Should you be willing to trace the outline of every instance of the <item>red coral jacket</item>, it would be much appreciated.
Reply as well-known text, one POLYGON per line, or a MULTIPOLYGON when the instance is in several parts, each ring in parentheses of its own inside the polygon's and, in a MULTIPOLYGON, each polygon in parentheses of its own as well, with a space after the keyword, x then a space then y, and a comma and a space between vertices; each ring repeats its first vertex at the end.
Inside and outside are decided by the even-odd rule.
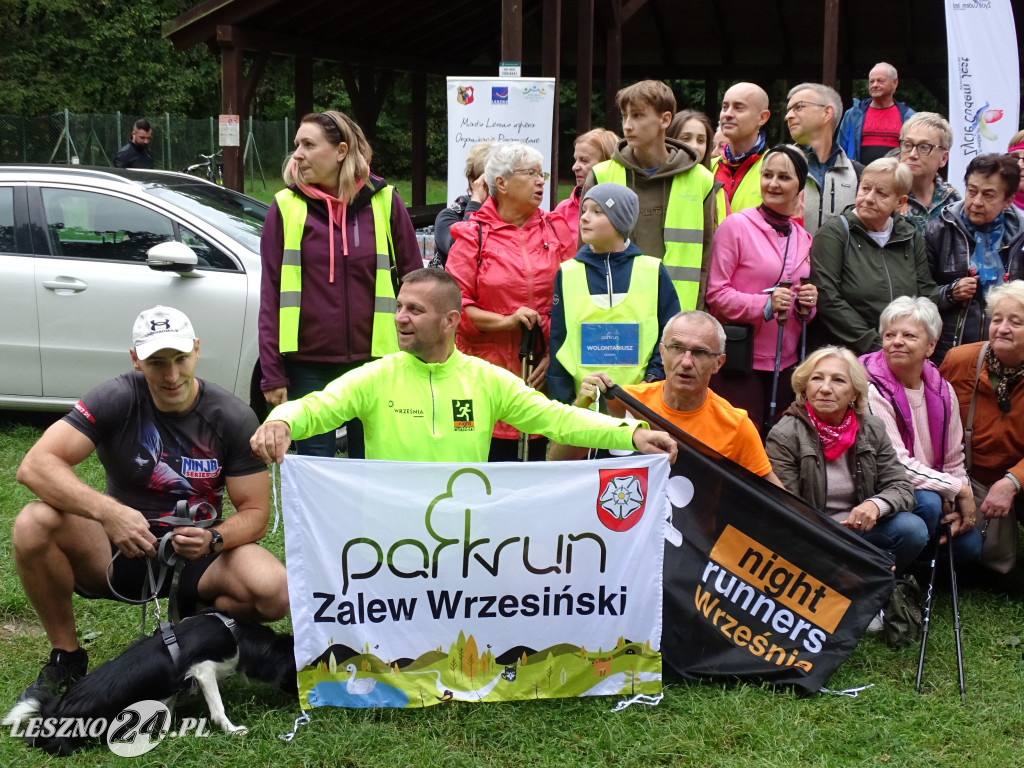
MULTIPOLYGON (((451 225, 453 242, 445 268, 459 284, 463 297, 463 307, 471 306, 507 316, 522 306, 532 307, 541 315, 545 349, 549 340, 554 278, 560 263, 576 255, 575 238, 562 216, 538 210, 519 228, 499 218, 493 199, 489 198, 469 220, 451 225)), ((481 333, 467 316, 463 313, 455 340, 459 349, 519 375, 522 367, 518 356, 521 330, 481 333)), ((494 429, 494 437, 509 439, 516 437, 519 432, 500 421, 494 429)))

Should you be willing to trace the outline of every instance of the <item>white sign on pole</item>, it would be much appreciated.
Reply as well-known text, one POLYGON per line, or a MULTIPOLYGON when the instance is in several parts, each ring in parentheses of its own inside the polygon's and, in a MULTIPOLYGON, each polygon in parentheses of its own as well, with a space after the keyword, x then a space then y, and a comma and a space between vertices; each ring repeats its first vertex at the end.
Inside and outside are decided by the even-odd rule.
POLYGON ((972 157, 992 152, 1005 153, 1010 139, 1016 131, 1020 107, 1018 51, 1011 0, 945 0, 949 71, 949 119, 953 132, 953 145, 950 150, 948 179, 962 191, 965 170, 972 157))
POLYGON ((220 115, 218 122, 218 129, 219 146, 224 147, 236 147, 240 146, 240 115, 220 115))
MULTIPOLYGON (((544 158, 543 168, 550 172, 553 109, 555 94, 555 78, 514 78, 448 77, 447 82, 448 132, 448 197, 449 201, 466 192, 465 161, 471 147, 480 141, 521 142, 537 149, 544 158)), ((546 210, 550 208, 551 190, 548 184, 542 204, 546 210)))

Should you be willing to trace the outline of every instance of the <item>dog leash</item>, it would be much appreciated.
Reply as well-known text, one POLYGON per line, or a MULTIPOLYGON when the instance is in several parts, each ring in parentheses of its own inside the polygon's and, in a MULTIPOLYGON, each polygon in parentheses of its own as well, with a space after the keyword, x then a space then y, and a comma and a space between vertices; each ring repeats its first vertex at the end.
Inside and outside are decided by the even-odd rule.
POLYGON ((660 693, 656 695, 637 694, 629 699, 619 701, 609 712, 616 713, 625 709, 634 704, 644 704, 650 706, 656 706, 662 701, 664 694, 660 693))
POLYGON ((300 726, 308 724, 311 718, 308 711, 303 711, 299 718, 295 719, 292 730, 288 733, 284 734, 279 734, 278 738, 286 742, 290 742, 295 736, 300 726))
POLYGON ((281 519, 281 508, 278 493, 279 471, 277 462, 273 462, 270 469, 272 492, 272 501, 274 509, 274 524, 271 533, 276 533, 281 519))
POLYGON ((158 595, 166 580, 168 573, 172 574, 168 598, 168 614, 172 623, 177 623, 180 616, 177 601, 177 591, 181 573, 187 561, 175 552, 171 538, 174 527, 186 527, 209 528, 221 519, 216 507, 207 502, 199 502, 189 507, 187 500, 177 500, 173 515, 158 518, 156 522, 171 528, 158 539, 157 557, 146 561, 146 581, 143 585, 139 599, 133 599, 119 593, 114 587, 112 581, 113 564, 122 552, 115 552, 107 566, 106 577, 109 589, 117 599, 130 604, 142 605, 142 634, 145 635, 145 605, 152 600, 154 604, 154 613, 158 622, 162 623, 158 595), (148 585, 149 595, 144 594, 148 585), (199 515, 208 515, 204 519, 199 515))

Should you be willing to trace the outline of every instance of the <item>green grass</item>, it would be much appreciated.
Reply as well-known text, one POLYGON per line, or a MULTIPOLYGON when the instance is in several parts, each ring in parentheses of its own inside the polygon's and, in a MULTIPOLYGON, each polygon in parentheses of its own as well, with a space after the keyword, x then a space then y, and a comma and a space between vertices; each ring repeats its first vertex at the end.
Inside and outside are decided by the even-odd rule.
MULTIPOLYGON (((496 768, 560 767, 717 766, 741 768, 822 766, 995 767, 1022 765, 1024 747, 1022 646, 1007 645, 1007 638, 1024 636, 1024 582, 1017 574, 961 587, 961 603, 968 705, 959 705, 948 590, 939 590, 925 673, 926 694, 913 694, 918 648, 889 649, 879 638, 865 637, 829 683, 834 689, 874 684, 855 698, 824 695, 805 697, 759 685, 669 684, 660 707, 634 706, 617 715, 607 712, 616 700, 607 698, 474 705, 458 703, 414 711, 318 709, 290 744, 275 737, 290 730, 298 703, 263 686, 236 678, 221 686, 229 716, 251 729, 247 736, 168 739, 134 764, 205 768, 212 766, 345 766, 357 768, 492 766, 496 768)), ((17 581, 8 534, 16 513, 33 496, 13 479, 19 462, 48 420, 0 411, 0 663, 0 710, 36 675, 48 652, 47 643, 17 581)), ((93 665, 117 655, 139 632, 138 607, 75 598, 79 633, 97 633, 88 646, 93 665)), ((0 767, 126 765, 102 745, 66 759, 49 758, 34 751, 0 731, 0 767)), ((174 720, 207 715, 201 699, 179 702, 174 720)), ((102 472, 94 457, 81 466, 81 477, 102 489, 102 472)), ((279 556, 284 556, 281 532, 264 541, 279 556)))

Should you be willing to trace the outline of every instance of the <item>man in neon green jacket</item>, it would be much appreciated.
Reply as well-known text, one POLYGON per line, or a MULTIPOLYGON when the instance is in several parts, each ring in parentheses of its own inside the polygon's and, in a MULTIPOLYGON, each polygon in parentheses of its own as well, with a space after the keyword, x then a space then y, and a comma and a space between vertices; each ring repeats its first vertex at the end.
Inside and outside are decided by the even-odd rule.
POLYGON ((507 371, 455 350, 454 336, 461 312, 461 294, 455 281, 442 270, 426 268, 405 275, 397 300, 396 322, 400 351, 365 365, 334 380, 324 390, 276 407, 250 440, 252 450, 265 461, 282 461, 291 440, 327 431, 352 418, 360 418, 365 426, 367 459, 446 462, 486 462, 493 424, 500 419, 526 432, 545 435, 560 442, 593 447, 669 454, 674 462, 677 444, 665 434, 650 430, 641 422, 614 418, 553 402, 507 371))

